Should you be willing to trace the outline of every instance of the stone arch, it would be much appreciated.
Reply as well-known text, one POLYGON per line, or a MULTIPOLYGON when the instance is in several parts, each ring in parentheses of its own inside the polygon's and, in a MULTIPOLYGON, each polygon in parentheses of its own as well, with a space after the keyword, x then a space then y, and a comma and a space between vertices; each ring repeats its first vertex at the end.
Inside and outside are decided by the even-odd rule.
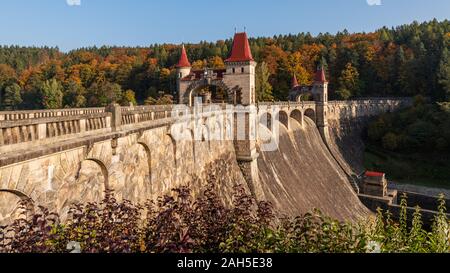
MULTIPOLYGON (((103 179, 105 190, 113 190, 110 188, 109 181, 109 173, 105 163, 104 164, 101 160, 94 158, 87 158, 83 161, 93 162, 97 164, 100 168, 103 175, 104 181, 103 179)), ((81 170, 81 165, 80 167, 80 172, 81 170)))
POLYGON ((365 111, 364 106, 365 105, 360 104, 362 105, 359 105, 358 110, 359 108, 357 116, 360 117, 358 116, 363 116, 364 114, 364 109, 365 111))
POLYGON ((287 130, 290 130, 289 117, 288 113, 284 111, 279 111, 278 116, 278 121, 285 126, 287 130))
POLYGON ((174 137, 169 133, 165 135, 168 137, 169 137, 171 142, 173 146, 173 150, 174 162, 175 168, 176 170, 178 166, 177 153, 177 143, 174 137))
POLYGON ((178 172, 180 168, 180 162, 178 158, 178 154, 181 150, 182 146, 180 147, 180 151, 178 151, 178 144, 170 133, 165 132, 158 135, 158 144, 153 152, 153 160, 154 168, 152 169, 153 177, 153 181, 156 181, 152 185, 152 193, 168 193, 174 186, 177 181, 178 177, 178 172))
POLYGON ((193 107, 194 102, 194 98, 195 92, 202 88, 206 87, 211 86, 217 87, 223 90, 223 91, 226 96, 226 100, 223 102, 237 104, 236 100, 241 100, 237 96, 239 87, 231 88, 227 85, 221 80, 215 80, 201 79, 191 83, 188 87, 186 91, 183 99, 184 103, 188 104, 193 107))
POLYGON ((214 127, 213 133, 212 135, 212 139, 210 140, 216 141, 220 141, 220 144, 224 139, 224 127, 223 120, 216 120, 214 127))
POLYGON ((225 119, 224 136, 224 140, 228 141, 229 140, 233 140, 233 130, 232 121, 228 118, 225 119))
POLYGON ((267 112, 264 112, 259 115, 259 124, 266 127, 271 131, 273 131, 273 118, 271 113, 267 112))
POLYGON ((201 134, 201 142, 203 143, 207 142, 207 146, 210 151, 211 147, 211 135, 210 126, 205 123, 205 124, 202 125, 201 134))
POLYGON ((147 157, 148 172, 149 180, 150 185, 152 182, 152 159, 151 150, 148 144, 143 141, 138 141, 137 144, 143 147, 146 153, 147 157))
POLYGON ((303 116, 301 111, 297 109, 294 109, 290 114, 290 118, 294 119, 295 120, 299 123, 300 126, 303 126, 303 116))
POLYGON ((6 225, 10 224, 20 216, 24 214, 32 213, 34 209, 34 204, 33 200, 24 193, 20 191, 15 190, 3 189, 0 188, 0 225, 6 225), (26 205, 26 211, 24 211, 22 205, 26 205))
POLYGON ((130 135, 127 139, 127 143, 122 145, 122 148, 119 155, 112 160, 112 164, 109 169, 110 177, 110 188, 114 189, 115 197, 119 200, 127 200, 135 204, 143 204, 152 194, 152 163, 152 154, 150 151, 150 147, 145 136, 139 137, 141 135, 130 135))
POLYGON ((344 107, 342 108, 344 117, 346 118, 350 118, 352 115, 351 107, 347 106, 349 107, 344 107))
POLYGON ((98 158, 92 157, 88 157, 81 160, 78 164, 78 168, 71 172, 63 179, 61 184, 57 186, 54 191, 54 200, 46 206, 51 206, 51 208, 58 212, 62 220, 67 219, 71 206, 75 204, 86 203, 97 203, 103 201, 105 192, 109 190, 114 190, 111 186, 109 178, 109 171, 104 162, 98 158))
POLYGON ((310 118, 315 124, 317 120, 316 117, 316 113, 314 109, 310 108, 309 108, 305 110, 304 115, 305 116, 309 118, 310 118))

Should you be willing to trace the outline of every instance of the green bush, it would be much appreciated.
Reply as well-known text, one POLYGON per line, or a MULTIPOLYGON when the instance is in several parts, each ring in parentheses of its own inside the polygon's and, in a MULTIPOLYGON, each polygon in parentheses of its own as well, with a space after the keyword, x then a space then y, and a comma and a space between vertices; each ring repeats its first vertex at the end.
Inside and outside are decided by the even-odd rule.
POLYGON ((75 205, 70 212, 70 219, 63 224, 57 215, 42 207, 38 207, 38 212, 30 215, 26 213, 9 226, 0 227, 0 253, 61 253, 77 251, 88 253, 355 253, 378 252, 450 252, 449 223, 445 213, 445 202, 441 199, 439 211, 430 232, 424 231, 419 207, 415 211, 411 226, 407 225, 406 198, 401 201, 401 215, 398 223, 394 222, 390 213, 379 211, 377 217, 370 217, 356 224, 340 222, 325 216, 317 210, 298 217, 281 217, 274 212, 270 203, 264 202, 257 202, 241 187, 236 187, 233 199, 233 205, 229 208, 223 205, 214 187, 210 184, 200 197, 193 198, 189 189, 185 187, 173 190, 173 196, 163 196, 156 202, 149 202, 144 206, 136 206, 127 201, 117 202, 112 193, 107 193, 104 201, 99 204, 75 205))

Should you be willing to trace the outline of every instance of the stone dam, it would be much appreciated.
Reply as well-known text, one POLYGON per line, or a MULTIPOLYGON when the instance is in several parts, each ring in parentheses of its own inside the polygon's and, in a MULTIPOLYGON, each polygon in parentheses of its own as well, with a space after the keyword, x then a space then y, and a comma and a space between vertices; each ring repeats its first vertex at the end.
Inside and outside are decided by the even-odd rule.
POLYGON ((189 185, 195 194, 200 193, 208 177, 213 178, 225 202, 229 203, 234 185, 243 184, 258 199, 271 201, 277 210, 287 215, 296 215, 318 208, 328 215, 343 220, 354 220, 368 214, 369 210, 358 200, 358 189, 351 177, 359 164, 351 161, 353 147, 346 138, 353 129, 342 124, 358 124, 370 117, 408 105, 410 100, 377 98, 357 101, 331 101, 325 105, 315 102, 287 102, 258 104, 237 110, 233 105, 195 105, 137 106, 123 107, 116 105, 100 108, 0 112, 0 224, 5 224, 19 213, 18 201, 23 200, 29 201, 30 207, 45 206, 65 217, 73 204, 102 201, 105 190, 113 190, 119 200, 125 199, 135 203, 142 203, 149 199, 154 199, 182 185, 189 185), (268 151, 263 148, 265 144, 276 138, 276 148, 268 151))

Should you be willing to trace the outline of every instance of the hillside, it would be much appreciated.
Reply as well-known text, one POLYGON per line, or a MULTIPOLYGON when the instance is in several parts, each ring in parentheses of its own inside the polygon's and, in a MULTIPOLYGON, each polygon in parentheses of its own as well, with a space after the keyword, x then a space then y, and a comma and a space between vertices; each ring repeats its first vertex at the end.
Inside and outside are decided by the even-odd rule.
MULTIPOLYGON (((325 64, 330 82, 331 98, 340 99, 371 96, 411 96, 419 94, 441 101, 448 99, 450 88, 450 56, 449 52, 450 22, 446 20, 441 22, 435 20, 420 24, 416 22, 390 29, 384 28, 372 33, 350 33, 345 30, 334 35, 326 33, 314 37, 308 33, 281 36, 254 38, 250 40, 253 56, 260 66, 257 72, 257 88, 259 100, 286 100, 292 77, 295 73, 300 84, 309 84, 319 63, 325 64)), ((0 101, 2 110, 49 108, 103 106, 113 101, 123 103, 171 103, 175 88, 175 66, 180 54, 180 45, 165 44, 139 48, 113 47, 83 48, 66 53, 60 52, 58 48, 25 48, 17 46, 0 46, 0 101)), ((194 69, 200 69, 207 65, 213 67, 221 67, 231 48, 231 39, 203 43, 186 45, 188 55, 194 69)))
POLYGON ((400 111, 396 113, 386 114, 375 119, 369 126, 367 133, 365 163, 367 168, 386 172, 393 181, 406 183, 437 187, 450 188, 450 142, 450 108, 448 103, 436 104, 425 103, 422 99, 417 98, 414 106, 400 111))

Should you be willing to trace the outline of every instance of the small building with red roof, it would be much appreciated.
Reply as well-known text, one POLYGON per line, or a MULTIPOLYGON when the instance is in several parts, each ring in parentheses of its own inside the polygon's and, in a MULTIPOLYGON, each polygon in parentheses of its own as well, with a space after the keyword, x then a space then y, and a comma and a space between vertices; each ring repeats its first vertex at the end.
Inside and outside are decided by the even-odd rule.
POLYGON ((388 194, 388 184, 385 173, 370 171, 366 171, 363 176, 363 179, 361 188, 361 192, 362 194, 375 196, 382 197, 386 197, 388 194))

